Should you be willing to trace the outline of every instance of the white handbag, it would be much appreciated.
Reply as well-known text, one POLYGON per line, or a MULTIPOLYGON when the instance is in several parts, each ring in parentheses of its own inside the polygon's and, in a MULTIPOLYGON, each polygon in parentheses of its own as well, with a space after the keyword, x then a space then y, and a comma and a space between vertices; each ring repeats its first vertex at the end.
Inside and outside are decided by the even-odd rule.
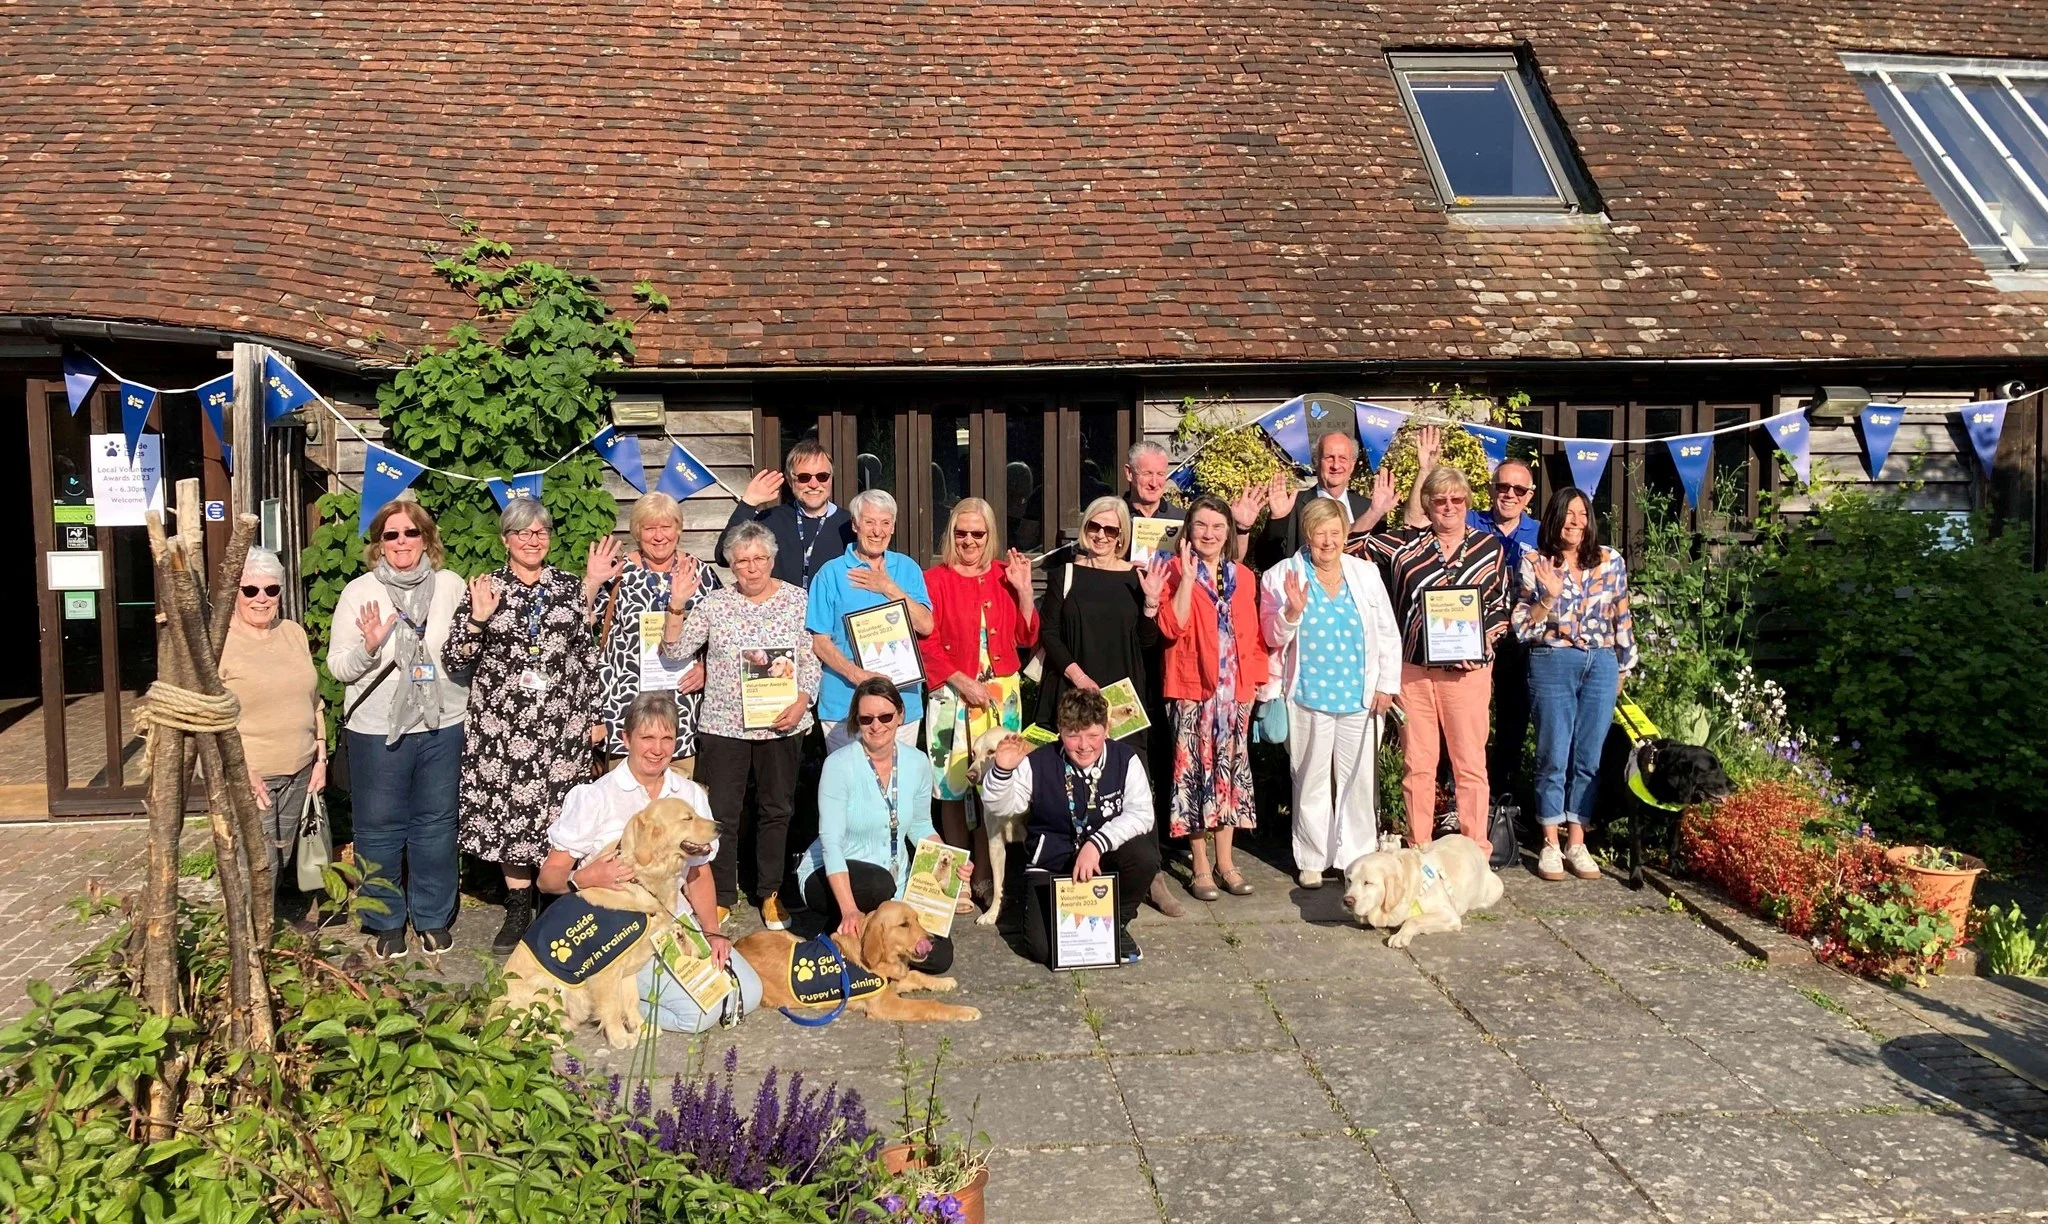
POLYGON ((295 856, 298 889, 302 892, 319 893, 325 891, 324 870, 332 863, 331 829, 323 797, 309 786, 299 827, 295 856))

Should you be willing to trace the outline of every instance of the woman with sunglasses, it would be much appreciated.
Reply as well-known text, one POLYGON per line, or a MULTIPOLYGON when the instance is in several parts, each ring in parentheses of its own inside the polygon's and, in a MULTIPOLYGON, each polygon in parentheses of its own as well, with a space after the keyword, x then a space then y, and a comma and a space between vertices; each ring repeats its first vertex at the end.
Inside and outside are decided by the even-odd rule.
MULTIPOLYGON (((469 686, 470 724, 461 767, 461 850, 500 866, 507 890, 506 917, 493 942, 493 952, 506 955, 516 947, 535 911, 534 878, 549 852, 548 832, 569 790, 589 778, 588 734, 599 693, 593 634, 596 592, 620 573, 626 556, 613 536, 592 543, 581 579, 548 563, 553 519, 538 499, 514 496, 500 513, 500 530, 508 558, 506 567, 471 578, 448 648, 449 667, 469 686)), ((677 576, 672 599, 686 604, 694 595, 695 570, 677 576)))
MULTIPOLYGON (((855 686, 847 722, 854 739, 826 757, 819 783, 819 836, 806 851, 800 868, 805 905, 841 934, 856 938, 865 916, 885 901, 904 898, 916 844, 934 835, 931 814, 934 774, 930 760, 915 747, 898 742, 897 733, 905 708, 896 686, 884 677, 869 677, 855 686)), ((933 938, 930 954, 910 968, 939 975, 952 966, 954 951, 950 938, 933 938)), ((959 867, 963 880, 970 880, 974 864, 964 861, 959 867)))
MULTIPOLYGON (((1020 649, 1036 645, 1040 626, 1032 592, 1031 561, 1013 548, 999 567, 994 561, 1001 550, 993 508, 981 498, 967 497, 954 504, 942 541, 942 561, 924 573, 934 620, 933 632, 918 642, 930 691, 926 731, 935 767, 940 827, 949 845, 969 846, 966 799, 974 790, 966 772, 974 736, 993 727, 1022 731, 1020 649)), ((986 830, 977 833, 977 856, 986 861, 986 830)), ((974 905, 963 893, 958 912, 971 913, 974 905)))
POLYGON ((352 767, 350 791, 356 861, 374 865, 362 894, 383 903, 387 912, 363 915, 377 956, 391 958, 406 952, 409 922, 426 952, 446 950, 457 901, 457 814, 467 692, 443 661, 465 588, 461 577, 441 568, 444 553, 433 518, 415 501, 398 499, 379 509, 370 521, 365 557, 372 570, 345 586, 332 617, 327 665, 331 674, 346 685, 342 724, 352 767))
POLYGON ((325 789, 325 742, 317 673, 304 629, 279 615, 285 572, 281 559, 271 550, 253 547, 248 553, 219 667, 221 680, 241 705, 238 726, 252 789, 273 846, 272 865, 275 884, 281 889, 287 862, 291 859, 307 794, 325 789))

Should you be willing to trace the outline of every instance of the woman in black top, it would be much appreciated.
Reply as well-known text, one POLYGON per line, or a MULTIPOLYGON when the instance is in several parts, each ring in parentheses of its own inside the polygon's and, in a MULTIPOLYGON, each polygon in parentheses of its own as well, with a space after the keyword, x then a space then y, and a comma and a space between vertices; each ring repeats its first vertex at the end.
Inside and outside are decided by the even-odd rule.
MULTIPOLYGON (((1035 722, 1051 728, 1060 695, 1072 689, 1097 690, 1127 678, 1141 698, 1149 689, 1144 655, 1158 639, 1154 618, 1162 578, 1123 559, 1130 519, 1128 509, 1118 497, 1097 498, 1085 511, 1075 560, 1049 579, 1040 610, 1045 662, 1035 722)), ((1136 736, 1129 745, 1144 757, 1145 736, 1136 736)))

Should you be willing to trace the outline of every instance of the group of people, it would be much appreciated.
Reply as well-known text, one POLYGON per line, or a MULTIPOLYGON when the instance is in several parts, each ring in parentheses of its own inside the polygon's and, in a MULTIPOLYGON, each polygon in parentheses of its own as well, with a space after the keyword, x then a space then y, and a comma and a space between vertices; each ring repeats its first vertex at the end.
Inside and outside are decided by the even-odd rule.
MULTIPOLYGON (((985 857, 990 822, 1022 818, 1027 943, 1048 958, 1048 881, 1116 873, 1118 957, 1141 958, 1128 926, 1143 901, 1178 916, 1163 843, 1186 846, 1188 895, 1206 901, 1253 892, 1233 858, 1233 836, 1256 825, 1252 738, 1286 743, 1298 883, 1310 889, 1379 845, 1374 765, 1384 717, 1399 718, 1410 844, 1432 839, 1440 759, 1447 750, 1459 831, 1486 844, 1489 795, 1515 772, 1533 714, 1543 877, 1598 874, 1582 840, 1603 738, 1634 648, 1623 559, 1602 544, 1590 499, 1562 489, 1536 521, 1531 467, 1513 458, 1495 468, 1486 511, 1429 427, 1417 436, 1420 470, 1399 521, 1390 466, 1363 497, 1350 489, 1359 447, 1344 431, 1318 438, 1311 491, 1284 474, 1229 501, 1206 495, 1172 506, 1166 448, 1143 441, 1129 451, 1125 492, 1085 506, 1079 540, 1047 555, 1041 596, 1032 559, 1001 544, 998 514, 978 497, 952 506, 939 563, 927 569, 893 548, 898 505, 880 488, 835 503, 830 454, 808 439, 750 482, 716 548, 731 581, 681 549, 681 508, 659 492, 634 503, 627 541, 598 540, 578 577, 548 563, 554 524, 538 500, 513 498, 500 515, 506 565, 466 580, 447 570, 434 519, 414 500, 390 502, 369 523, 366 573, 346 585, 335 611, 326 665, 346 687, 341 732, 351 775, 356 856, 382 909, 363 920, 379 956, 449 947, 460 853, 497 866, 508 898, 495 949, 513 949, 535 913, 537 897, 629 879, 631 866, 598 852, 653 798, 681 797, 716 820, 718 845, 690 865, 680 899, 726 962, 723 928, 745 885, 764 925, 785 930, 797 904, 848 934, 883 901, 904 897, 914 846, 933 835, 985 857), (869 670, 848 618, 894 605, 914 638, 920 678, 869 670), (1472 620, 1468 653, 1441 659, 1443 595, 1462 601, 1472 620), (1107 691, 1137 694, 1151 727, 1113 739, 1107 691), (815 793, 817 835, 799 852, 788 844, 801 792, 815 793), (765 710, 747 684, 766 674, 786 682, 765 710), (972 759, 990 727, 1009 732, 986 760, 972 759), (1026 670, 1038 675, 1036 705, 1022 703, 1026 670)), ((283 566, 259 549, 249 557, 222 671, 243 704, 250 774, 284 860, 304 801, 327 771, 316 679, 304 631, 277 618, 283 566)), ((940 938, 920 969, 943 972, 954 949, 940 938)), ((971 861, 958 912, 975 912, 971 861)), ((691 1028, 706 1018, 663 1014, 662 1023, 691 1028)))

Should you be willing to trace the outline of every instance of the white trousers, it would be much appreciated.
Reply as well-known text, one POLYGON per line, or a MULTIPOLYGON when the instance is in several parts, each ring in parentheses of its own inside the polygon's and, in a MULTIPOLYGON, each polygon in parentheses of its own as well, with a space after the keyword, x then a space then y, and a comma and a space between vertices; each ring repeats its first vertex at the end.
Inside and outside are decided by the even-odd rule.
POLYGON ((1373 716, 1368 712, 1337 716, 1308 709, 1290 700, 1288 746, 1293 794, 1293 850, 1298 870, 1313 872, 1345 868, 1358 857, 1377 850, 1375 743, 1371 732, 1373 716))

